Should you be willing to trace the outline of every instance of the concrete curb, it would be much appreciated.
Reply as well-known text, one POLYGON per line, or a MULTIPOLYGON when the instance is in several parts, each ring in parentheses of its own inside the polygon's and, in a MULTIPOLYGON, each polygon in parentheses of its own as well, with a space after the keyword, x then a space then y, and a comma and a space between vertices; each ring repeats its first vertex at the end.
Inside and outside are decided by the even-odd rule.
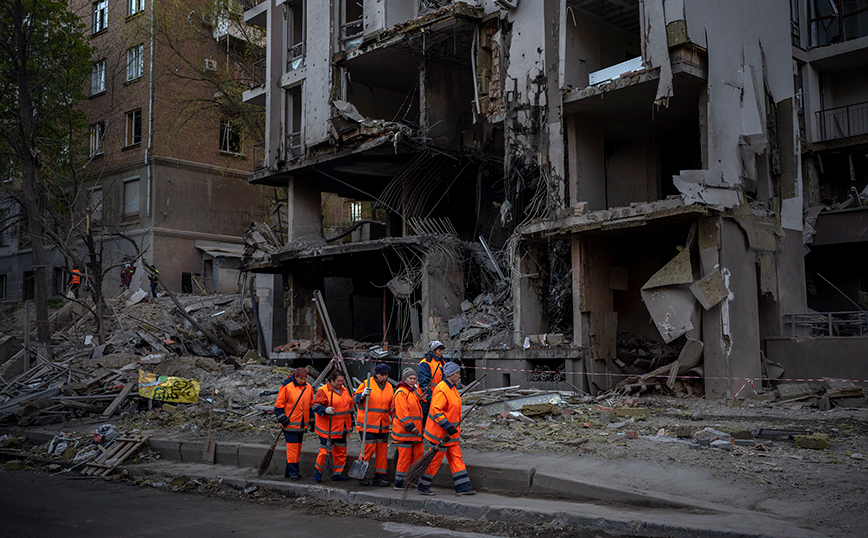
POLYGON ((225 476, 232 470, 204 464, 141 464, 126 467, 133 475, 156 474, 167 478, 182 475, 205 482, 216 476, 223 476, 224 483, 240 490, 253 485, 293 497, 307 496, 321 501, 338 501, 354 505, 369 503, 391 509, 481 520, 560 526, 574 526, 580 529, 603 532, 617 536, 739 538, 766 538, 771 537, 816 538, 824 535, 760 514, 737 511, 704 511, 654 508, 647 509, 556 500, 528 499, 513 497, 502 497, 488 493, 481 493, 473 497, 454 497, 445 491, 438 491, 438 497, 421 497, 412 493, 404 499, 390 488, 367 488, 363 491, 346 490, 339 486, 233 476, 225 476))

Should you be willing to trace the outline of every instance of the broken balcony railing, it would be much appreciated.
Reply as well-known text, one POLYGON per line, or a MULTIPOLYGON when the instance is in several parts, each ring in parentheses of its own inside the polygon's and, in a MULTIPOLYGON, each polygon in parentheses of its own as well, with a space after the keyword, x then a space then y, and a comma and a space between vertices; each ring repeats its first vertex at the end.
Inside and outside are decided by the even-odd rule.
POLYGON ((860 103, 827 109, 816 112, 820 131, 820 137, 822 141, 844 138, 868 133, 868 101, 860 103))
POLYGON ((265 158, 266 155, 265 150, 265 140, 257 143, 253 144, 252 149, 252 153, 253 171, 261 170, 266 167, 265 158))
POLYGON ((846 311, 844 312, 823 312, 788 314, 784 314, 784 324, 790 326, 792 337, 805 336, 802 332, 807 331, 807 337, 831 337, 864 336, 868 335, 868 311, 846 311))
POLYGON ((286 138, 286 160, 290 160, 302 156, 301 131, 296 131, 298 132, 289 133, 286 138))
POLYGON ((293 71, 302 67, 305 65, 305 55, 306 51, 305 42, 300 42, 287 49, 287 60, 286 71, 288 72, 293 71))
POLYGON ((341 27, 341 41, 345 50, 351 50, 357 48, 361 45, 363 32, 363 18, 345 23, 341 27))

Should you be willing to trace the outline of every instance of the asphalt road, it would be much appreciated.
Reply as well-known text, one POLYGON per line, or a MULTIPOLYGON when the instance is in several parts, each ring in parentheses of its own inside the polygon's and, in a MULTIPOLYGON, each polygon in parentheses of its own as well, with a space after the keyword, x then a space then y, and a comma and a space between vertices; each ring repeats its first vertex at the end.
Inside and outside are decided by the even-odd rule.
POLYGON ((263 538, 320 536, 338 538, 372 537, 467 538, 488 538, 487 535, 457 532, 440 529, 354 518, 309 516, 285 507, 277 508, 245 502, 233 501, 94 480, 72 480, 35 471, 0 472, 0 537, 18 538, 37 537, 66 538, 136 537, 187 538, 217 538, 230 536, 263 538))

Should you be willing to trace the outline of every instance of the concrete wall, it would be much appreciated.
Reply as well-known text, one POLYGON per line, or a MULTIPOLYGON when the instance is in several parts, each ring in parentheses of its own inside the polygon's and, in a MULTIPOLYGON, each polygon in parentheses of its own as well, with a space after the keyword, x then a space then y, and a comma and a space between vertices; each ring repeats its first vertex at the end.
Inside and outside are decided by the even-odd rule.
POLYGON ((612 147, 607 155, 606 168, 606 192, 608 207, 628 207, 631 202, 646 202, 658 199, 660 172, 660 162, 659 151, 656 141, 650 138, 641 138, 612 147))
POLYGON ((868 362, 864 361, 868 345, 868 336, 864 337, 795 339, 785 338, 769 338, 765 342, 768 359, 780 363, 784 369, 783 378, 818 379, 825 377, 839 379, 868 380, 868 362))

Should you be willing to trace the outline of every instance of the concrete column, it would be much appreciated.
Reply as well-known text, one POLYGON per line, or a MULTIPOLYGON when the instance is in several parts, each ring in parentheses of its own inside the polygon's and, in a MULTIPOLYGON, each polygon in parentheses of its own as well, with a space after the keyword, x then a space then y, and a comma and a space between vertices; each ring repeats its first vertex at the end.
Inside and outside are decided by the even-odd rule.
POLYGON ((602 124, 598 120, 579 116, 572 116, 567 123, 569 146, 568 154, 570 175, 570 203, 587 202, 587 210, 607 209, 606 192, 605 157, 602 124))
POLYGON ((445 330, 446 324, 451 317, 461 312, 460 304, 464 297, 464 276, 460 266, 451 262, 442 251, 432 251, 426 259, 421 281, 422 337, 425 342, 436 339, 442 340, 449 336, 447 331, 444 337, 440 330, 445 330))
POLYGON ((512 278, 513 296, 514 341, 516 346, 522 346, 525 335, 546 333, 548 329, 547 314, 544 307, 542 292, 545 288, 544 269, 540 264, 543 254, 538 246, 530 242, 524 242, 517 247, 515 258, 517 275, 512 278))
POLYGON ((288 217, 288 242, 303 237, 315 239, 323 239, 322 220, 321 191, 311 182, 291 178, 288 183, 287 193, 288 217))
POLYGON ((275 7, 273 2, 269 0, 266 15, 266 30, 269 37, 267 45, 266 76, 266 112, 265 133, 266 153, 264 163, 267 169, 272 169, 280 158, 281 138, 281 118, 285 117, 283 109, 283 92, 280 86, 281 75, 284 71, 284 58, 285 40, 283 28, 284 19, 282 14, 284 6, 275 7))
POLYGON ((703 274, 720 269, 730 293, 728 298, 703 313, 704 362, 706 379, 705 383, 706 397, 711 398, 733 397, 744 384, 747 378, 759 378, 761 373, 756 256, 749 246, 744 233, 733 219, 726 218, 715 218, 700 220, 700 255, 703 274))

